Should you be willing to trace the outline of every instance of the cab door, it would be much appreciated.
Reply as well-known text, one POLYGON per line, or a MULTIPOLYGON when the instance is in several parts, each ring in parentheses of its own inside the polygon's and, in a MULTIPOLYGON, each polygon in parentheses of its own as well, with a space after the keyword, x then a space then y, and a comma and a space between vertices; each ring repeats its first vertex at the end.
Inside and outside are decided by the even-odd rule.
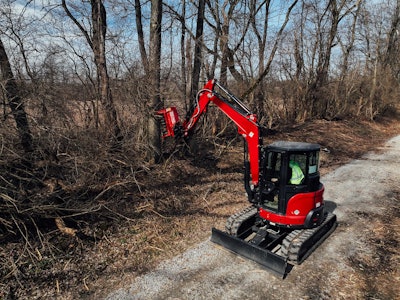
POLYGON ((307 184, 308 178, 308 152, 289 152, 285 154, 283 165, 286 167, 281 170, 286 173, 284 184, 282 187, 281 202, 282 206, 280 210, 281 214, 286 214, 287 204, 290 198, 299 193, 308 192, 308 188, 307 184), (291 178, 294 177, 298 177, 300 172, 304 178, 300 182, 293 184, 291 178), (294 170, 292 169, 297 168, 294 170))

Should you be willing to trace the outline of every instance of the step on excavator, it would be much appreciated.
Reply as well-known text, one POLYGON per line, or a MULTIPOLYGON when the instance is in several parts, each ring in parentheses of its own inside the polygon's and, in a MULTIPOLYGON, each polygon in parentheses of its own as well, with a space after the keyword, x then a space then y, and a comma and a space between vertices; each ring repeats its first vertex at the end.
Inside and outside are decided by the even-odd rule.
POLYGON ((319 166, 320 145, 311 143, 284 141, 278 141, 263 147, 262 129, 257 120, 257 116, 248 109, 245 104, 214 79, 210 79, 198 93, 195 101, 184 120, 180 121, 176 106, 162 109, 156 112, 164 123, 162 137, 167 138, 188 139, 194 132, 195 127, 201 117, 207 110, 208 105, 212 103, 220 109, 238 127, 238 133, 245 139, 244 172, 244 185, 250 206, 228 218, 224 231, 212 227, 211 241, 222 246, 239 255, 257 262, 279 277, 284 278, 293 266, 302 263, 312 252, 319 245, 334 231, 337 225, 336 215, 326 211, 323 198, 324 186, 320 181, 319 166))

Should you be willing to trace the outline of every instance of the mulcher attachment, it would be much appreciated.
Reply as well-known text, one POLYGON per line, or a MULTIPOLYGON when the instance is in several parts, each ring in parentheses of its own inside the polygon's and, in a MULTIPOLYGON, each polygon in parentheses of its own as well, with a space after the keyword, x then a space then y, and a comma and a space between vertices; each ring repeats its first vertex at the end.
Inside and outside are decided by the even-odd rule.
POLYGON ((311 229, 289 230, 281 230, 266 226, 260 227, 255 224, 257 210, 253 208, 248 208, 239 213, 234 215, 228 219, 226 227, 227 233, 214 228, 212 230, 211 241, 224 247, 233 252, 258 263, 263 266, 277 276, 283 278, 291 270, 293 264, 300 264, 314 251, 317 246, 323 242, 335 229, 337 225, 336 220, 336 215, 327 212, 325 219, 320 226, 311 229))
POLYGON ((174 137, 176 134, 175 129, 176 131, 176 124, 180 124, 179 117, 176 107, 170 107, 168 108, 162 109, 156 112, 156 115, 161 116, 162 116, 160 122, 161 120, 162 138, 171 137, 169 136, 174 137))

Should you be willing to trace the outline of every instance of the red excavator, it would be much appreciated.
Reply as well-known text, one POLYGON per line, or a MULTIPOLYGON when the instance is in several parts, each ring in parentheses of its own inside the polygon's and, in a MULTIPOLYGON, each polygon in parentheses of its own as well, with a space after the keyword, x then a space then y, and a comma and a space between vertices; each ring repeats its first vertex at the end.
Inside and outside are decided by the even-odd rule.
POLYGON ((163 138, 171 137, 188 139, 193 133, 194 129, 200 118, 206 111, 211 101, 234 122, 238 128, 238 132, 245 139, 244 184, 248 199, 252 205, 240 212, 229 217, 226 223, 225 232, 214 228, 212 230, 211 241, 220 245, 240 255, 257 262, 279 276, 284 277, 293 265, 302 263, 307 256, 326 238, 335 230, 337 224, 335 215, 324 210, 324 185, 320 182, 319 167, 319 159, 320 145, 300 142, 278 141, 267 146, 263 146, 262 132, 256 116, 237 98, 214 79, 208 81, 198 93, 195 102, 184 121, 180 121, 176 107, 170 107, 157 111, 157 115, 161 115, 165 126, 163 138))

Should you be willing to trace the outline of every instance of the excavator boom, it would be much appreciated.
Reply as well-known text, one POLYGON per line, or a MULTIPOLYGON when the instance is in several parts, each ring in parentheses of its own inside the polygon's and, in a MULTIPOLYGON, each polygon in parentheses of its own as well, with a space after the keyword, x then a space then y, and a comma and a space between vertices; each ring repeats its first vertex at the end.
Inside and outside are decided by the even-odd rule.
POLYGON ((259 126, 256 115, 252 113, 245 105, 225 88, 214 79, 207 82, 202 89, 198 92, 195 104, 189 112, 186 119, 182 123, 179 119, 176 107, 171 107, 159 110, 155 113, 162 116, 165 123, 163 137, 176 136, 180 136, 187 137, 191 135, 200 118, 206 111, 209 104, 212 103, 218 107, 228 118, 234 122, 238 129, 238 133, 247 141, 249 169, 251 176, 252 186, 255 187, 259 185, 259 166, 260 148, 262 144, 259 126), (226 98, 219 94, 214 90, 215 86, 219 87, 227 97, 226 98))

